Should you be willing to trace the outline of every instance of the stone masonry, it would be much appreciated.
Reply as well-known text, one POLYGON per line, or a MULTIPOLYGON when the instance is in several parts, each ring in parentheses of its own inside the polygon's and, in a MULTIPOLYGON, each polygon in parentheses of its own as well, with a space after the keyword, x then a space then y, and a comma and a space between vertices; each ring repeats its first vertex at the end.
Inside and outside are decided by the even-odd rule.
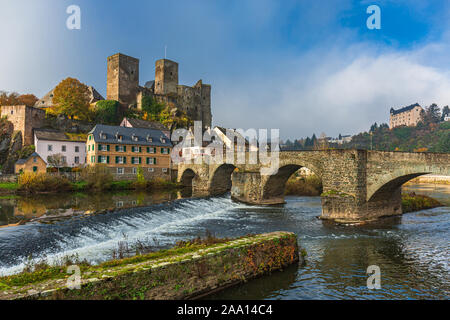
POLYGON ((44 123, 45 119, 45 111, 40 109, 23 105, 17 105, 13 106, 1 106, 1 118, 6 117, 8 121, 12 123, 14 127, 14 131, 19 131, 22 133, 23 141, 23 145, 32 145, 34 142, 33 129, 42 127, 44 123))
POLYGON ((317 151, 281 152, 279 169, 277 173, 272 175, 260 175, 261 165, 202 164, 179 164, 178 169, 178 180, 184 184, 193 186, 193 191, 206 192, 212 195, 222 193, 231 190, 232 199, 252 204, 277 204, 284 203, 284 194, 285 184, 291 175, 302 167, 307 167, 322 179, 323 188, 322 201, 322 213, 321 218, 344 222, 352 222, 373 220, 383 216, 392 216, 401 214, 401 185, 418 176, 431 173, 443 175, 450 175, 450 154, 389 152, 358 150, 327 150, 317 151))
POLYGON ((178 63, 167 59, 160 59, 155 62, 155 80, 147 81, 144 86, 139 86, 139 60, 119 53, 107 58, 107 100, 118 100, 124 108, 135 107, 139 109, 142 107, 142 100, 145 96, 149 96, 159 102, 164 103, 172 108, 176 108, 184 112, 193 120, 202 121, 204 127, 210 127, 212 122, 211 105, 211 86, 203 83, 201 79, 193 86, 179 85, 178 63))

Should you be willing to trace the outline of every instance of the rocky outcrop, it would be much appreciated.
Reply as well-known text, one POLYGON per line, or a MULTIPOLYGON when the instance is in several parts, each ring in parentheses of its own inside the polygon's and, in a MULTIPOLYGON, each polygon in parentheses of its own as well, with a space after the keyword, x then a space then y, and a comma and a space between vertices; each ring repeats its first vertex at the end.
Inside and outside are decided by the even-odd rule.
POLYGON ((95 125, 95 123, 76 120, 70 119, 63 115, 53 116, 48 115, 44 121, 44 128, 49 128, 59 130, 64 132, 73 133, 86 133, 93 129, 95 125))

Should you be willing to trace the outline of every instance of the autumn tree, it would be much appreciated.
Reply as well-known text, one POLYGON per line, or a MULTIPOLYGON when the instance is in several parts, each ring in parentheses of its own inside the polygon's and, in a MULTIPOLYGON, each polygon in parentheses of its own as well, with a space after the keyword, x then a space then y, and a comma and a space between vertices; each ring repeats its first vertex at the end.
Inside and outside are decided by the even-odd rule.
POLYGON ((7 93, 9 92, 4 91, 0 91, 0 106, 7 106, 16 105, 20 104, 19 98, 19 94, 15 92, 7 93))
POLYGON ((55 106, 56 113, 66 115, 73 119, 75 117, 81 120, 90 120, 89 88, 78 80, 73 78, 67 78, 59 83, 53 91, 53 97, 52 101, 55 106))
POLYGON ((23 94, 18 97, 19 104, 29 106, 31 107, 34 106, 39 99, 33 94, 23 94))

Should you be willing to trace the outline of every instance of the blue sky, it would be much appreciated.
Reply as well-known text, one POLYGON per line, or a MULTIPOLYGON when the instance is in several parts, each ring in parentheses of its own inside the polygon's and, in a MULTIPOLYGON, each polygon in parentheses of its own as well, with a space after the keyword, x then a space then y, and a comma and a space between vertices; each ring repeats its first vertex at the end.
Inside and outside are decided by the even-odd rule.
POLYGON ((164 57, 164 46, 167 46, 167 57, 180 63, 180 84, 193 85, 199 78, 212 85, 213 124, 236 128, 280 128, 282 138, 294 138, 324 132, 329 136, 352 134, 368 129, 373 122, 387 122, 389 109, 418 102, 425 105, 435 102, 441 105, 450 104, 450 2, 408 0, 386 1, 350 1, 226 0, 155 1, 145 0, 114 1, 98 0, 0 0, 0 35, 3 45, 0 51, 0 90, 33 93, 40 97, 67 76, 75 77, 106 95, 106 57, 119 51, 140 59, 140 83, 154 79, 154 60, 164 57), (81 7, 82 30, 67 30, 66 25, 66 8, 73 3, 81 7), (381 30, 370 30, 366 28, 367 7, 373 3, 381 7, 381 30))

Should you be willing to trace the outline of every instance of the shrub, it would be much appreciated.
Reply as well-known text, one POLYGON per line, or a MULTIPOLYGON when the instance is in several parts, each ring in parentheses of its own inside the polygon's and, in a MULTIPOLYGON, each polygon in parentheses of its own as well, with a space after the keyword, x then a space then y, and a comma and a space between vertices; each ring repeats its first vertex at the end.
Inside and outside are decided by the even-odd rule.
POLYGON ((311 196, 319 196, 322 192, 322 183, 319 177, 312 175, 312 176, 297 178, 298 177, 293 177, 288 180, 286 184, 285 195, 311 196))
POLYGON ((98 123, 111 124, 117 124, 118 118, 118 111, 119 105, 118 101, 112 100, 101 100, 96 103, 95 115, 95 119, 98 123))
POLYGON ((87 188, 99 191, 104 190, 110 189, 113 181, 113 177, 109 169, 106 165, 102 164, 97 164, 94 166, 88 166, 81 171, 81 179, 87 183, 87 188))
POLYGON ((62 176, 49 174, 45 173, 30 173, 24 173, 19 176, 18 183, 18 190, 23 191, 28 193, 43 192, 62 192, 69 191, 73 188, 69 180, 62 176))
POLYGON ((403 194, 402 197, 402 209, 403 213, 411 212, 438 207, 443 205, 440 202, 430 197, 423 195, 417 195, 414 193, 410 193, 408 194, 403 194))

